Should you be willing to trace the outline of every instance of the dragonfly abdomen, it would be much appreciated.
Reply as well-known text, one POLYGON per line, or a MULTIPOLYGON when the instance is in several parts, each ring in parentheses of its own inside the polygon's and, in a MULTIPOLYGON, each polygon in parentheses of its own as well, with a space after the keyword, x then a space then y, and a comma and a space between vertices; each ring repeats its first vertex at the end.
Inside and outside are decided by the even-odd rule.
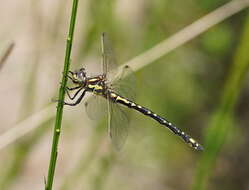
POLYGON ((119 103, 128 107, 134 109, 139 112, 145 115, 150 117, 155 120, 162 125, 177 135, 181 137, 184 141, 197 150, 203 150, 203 147, 187 134, 176 127, 171 123, 162 117, 158 115, 150 110, 127 99, 113 92, 110 92, 110 97, 115 103, 119 103))

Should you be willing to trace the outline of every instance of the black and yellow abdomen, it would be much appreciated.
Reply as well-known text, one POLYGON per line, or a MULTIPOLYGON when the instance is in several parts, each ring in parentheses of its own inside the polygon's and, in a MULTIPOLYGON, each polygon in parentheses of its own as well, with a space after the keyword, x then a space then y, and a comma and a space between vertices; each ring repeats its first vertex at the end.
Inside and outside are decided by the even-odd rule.
POLYGON ((203 147, 187 134, 176 127, 171 123, 162 117, 158 115, 150 110, 127 99, 115 93, 116 92, 109 91, 108 95, 111 101, 118 103, 133 109, 155 120, 162 125, 167 128, 174 133, 182 138, 184 141, 197 150, 203 150, 203 147))

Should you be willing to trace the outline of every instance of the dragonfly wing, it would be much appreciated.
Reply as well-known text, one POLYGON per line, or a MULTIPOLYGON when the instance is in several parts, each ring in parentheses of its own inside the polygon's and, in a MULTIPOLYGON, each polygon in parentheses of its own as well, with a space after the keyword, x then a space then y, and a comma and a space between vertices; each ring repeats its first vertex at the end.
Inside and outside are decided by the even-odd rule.
POLYGON ((106 99, 105 99, 102 97, 94 94, 85 102, 85 106, 86 112, 89 118, 93 120, 98 120, 107 115, 107 111, 106 99))
MULTIPOLYGON (((131 71, 129 67, 125 66, 121 74, 117 79, 110 82, 115 77, 118 70, 115 57, 108 38, 104 32, 101 37, 102 57, 102 67, 103 73, 106 77, 106 81, 108 86, 121 95, 133 99, 134 95, 132 95, 134 91, 133 88, 135 88, 134 82, 129 72, 131 71), (129 74, 130 78, 128 78, 129 74)), ((108 130, 113 144, 117 150, 120 150, 124 144, 126 139, 128 135, 129 117, 128 108, 123 107, 108 99, 107 103, 108 111, 108 130)))
POLYGON ((123 146, 128 135, 128 130, 130 118, 129 119, 129 114, 127 108, 121 106, 113 102, 109 101, 108 103, 109 111, 108 124, 109 134, 112 141, 112 143, 117 150, 120 150, 123 146))
POLYGON ((108 79, 114 76, 116 71, 117 71, 117 66, 116 59, 113 52, 111 44, 106 34, 107 33, 103 33, 101 37, 101 41, 102 57, 102 69, 104 76, 105 74, 107 79, 108 79))
POLYGON ((131 68, 127 65, 125 65, 122 69, 122 71, 120 75, 112 81, 111 86, 112 89, 116 92, 122 96, 123 96, 133 101, 135 100, 136 96, 136 91, 135 93, 136 87, 136 79, 134 74, 131 68))

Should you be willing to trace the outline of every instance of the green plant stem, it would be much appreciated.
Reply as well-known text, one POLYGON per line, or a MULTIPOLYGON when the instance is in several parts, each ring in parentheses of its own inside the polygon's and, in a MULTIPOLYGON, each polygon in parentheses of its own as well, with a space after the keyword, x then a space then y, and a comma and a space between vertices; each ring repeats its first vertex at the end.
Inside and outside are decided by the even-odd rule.
POLYGON ((65 91, 67 80, 68 71, 69 71, 71 53, 73 38, 77 12, 78 4, 78 0, 73 0, 73 4, 72 8, 70 24, 66 47, 65 57, 64 64, 64 69, 63 74, 62 81, 59 92, 59 100, 57 106, 56 118, 55 123, 53 139, 52 147, 51 151, 49 168, 48 172, 47 181, 45 188, 45 190, 51 190, 52 188, 53 181, 55 170, 56 163, 57 159, 59 136, 60 138, 61 124, 62 118, 65 93, 65 91))
POLYGON ((225 141, 226 137, 229 132, 231 128, 231 124, 233 119, 234 107, 238 99, 239 94, 247 73, 249 65, 249 56, 248 52, 249 46, 249 13, 248 13, 241 40, 237 49, 232 66, 231 66, 229 75, 224 87, 223 94, 221 98, 221 102, 218 107, 212 118, 207 130, 207 134, 204 145, 205 149, 201 158, 197 172, 194 184, 192 189, 196 190, 200 190, 207 189, 208 181, 213 169, 220 150, 225 141))

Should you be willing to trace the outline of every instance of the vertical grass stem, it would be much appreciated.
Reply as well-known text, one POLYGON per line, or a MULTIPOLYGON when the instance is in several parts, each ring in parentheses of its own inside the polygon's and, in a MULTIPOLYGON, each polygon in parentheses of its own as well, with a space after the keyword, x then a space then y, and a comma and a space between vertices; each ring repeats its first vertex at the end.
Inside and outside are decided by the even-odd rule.
POLYGON ((47 183, 45 186, 45 190, 52 190, 52 188, 54 176, 56 164, 58 152, 58 146, 61 129, 61 124, 63 112, 63 105, 65 94, 65 89, 67 81, 67 77, 69 69, 71 56, 71 52, 73 40, 77 12, 78 4, 78 0, 73 0, 73 4, 71 13, 71 17, 70 22, 69 31, 66 43, 66 50, 65 54, 64 67, 62 80, 61 85, 59 91, 59 100, 57 106, 56 118, 55 123, 53 138, 52 147, 51 151, 49 168, 48 170, 47 183))

